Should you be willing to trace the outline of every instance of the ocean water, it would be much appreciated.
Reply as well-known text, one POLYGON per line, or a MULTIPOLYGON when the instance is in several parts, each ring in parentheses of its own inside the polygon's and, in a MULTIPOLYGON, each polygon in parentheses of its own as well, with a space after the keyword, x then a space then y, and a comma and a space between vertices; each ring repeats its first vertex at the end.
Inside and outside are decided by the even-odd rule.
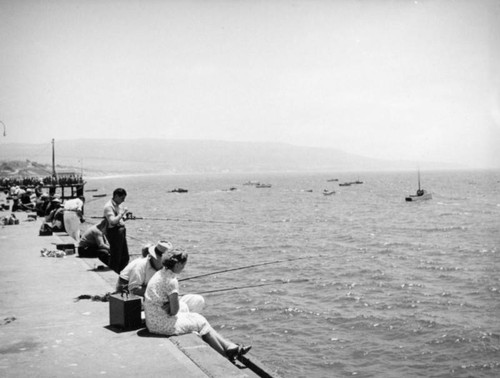
POLYGON ((500 377, 500 172, 484 171, 422 172, 422 186, 433 193, 432 201, 406 203, 403 198, 417 190, 416 173, 316 174, 285 173, 267 174, 182 175, 145 176, 88 179, 86 189, 95 188, 107 198, 92 198, 92 192, 87 193, 86 216, 101 215, 104 202, 118 186, 126 188, 129 194, 125 203, 135 216, 147 219, 127 221, 131 253, 139 253, 141 244, 166 238, 189 251, 189 263, 180 278, 267 262, 297 259, 228 272, 182 282, 181 291, 188 293, 266 284, 262 286, 204 294, 208 305, 204 314, 216 330, 233 341, 254 345, 251 354, 274 372, 283 377, 500 377), (340 188, 337 182, 326 182, 330 177, 345 181, 363 180, 363 184, 340 188), (242 184, 250 179, 272 184, 272 188, 258 188, 242 184), (336 195, 322 196, 322 189, 335 189, 336 195), (187 188, 189 193, 168 193, 178 187, 187 188))

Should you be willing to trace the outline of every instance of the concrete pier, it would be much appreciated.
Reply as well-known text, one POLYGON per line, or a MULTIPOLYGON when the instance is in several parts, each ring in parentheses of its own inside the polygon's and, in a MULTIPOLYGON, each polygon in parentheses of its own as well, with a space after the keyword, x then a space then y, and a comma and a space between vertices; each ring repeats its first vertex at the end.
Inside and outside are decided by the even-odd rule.
MULTIPOLYGON (((255 373, 238 362, 234 364, 216 352, 194 334, 168 338, 149 334, 145 328, 127 332, 118 332, 109 326, 109 304, 87 300, 74 301, 81 294, 104 294, 113 290, 116 274, 110 271, 100 272, 93 269, 97 259, 85 260, 73 255, 62 257, 42 257, 41 249, 56 250, 56 236, 38 236, 42 219, 29 219, 26 213, 15 213, 21 222, 17 225, 0 226, 0 377, 94 377, 98 376, 117 377, 150 377, 163 376, 173 378, 200 377, 258 377, 255 373)), ((9 216, 10 212, 0 211, 0 217, 9 216)))

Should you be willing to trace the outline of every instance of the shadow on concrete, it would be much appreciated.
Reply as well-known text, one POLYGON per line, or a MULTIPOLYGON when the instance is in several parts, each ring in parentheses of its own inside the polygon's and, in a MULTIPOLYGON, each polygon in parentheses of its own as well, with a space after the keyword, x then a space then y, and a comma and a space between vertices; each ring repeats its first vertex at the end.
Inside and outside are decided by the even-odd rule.
POLYGON ((139 330, 138 329, 137 335, 140 337, 159 338, 169 338, 169 336, 164 335, 156 334, 149 332, 147 328, 143 328, 139 330))
MULTIPOLYGON (((104 328, 108 330, 118 334, 132 332, 137 331, 134 329, 128 329, 113 325, 108 325, 103 327, 104 328)), ((140 336, 139 334, 140 330, 138 333, 139 337, 140 336)), ((159 334, 158 336, 160 336, 159 334)))

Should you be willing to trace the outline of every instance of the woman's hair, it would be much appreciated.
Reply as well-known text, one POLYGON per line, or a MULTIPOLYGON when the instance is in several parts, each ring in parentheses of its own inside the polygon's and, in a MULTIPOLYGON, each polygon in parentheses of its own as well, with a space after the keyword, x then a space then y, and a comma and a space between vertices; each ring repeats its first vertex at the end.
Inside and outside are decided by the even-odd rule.
POLYGON ((174 267, 176 263, 184 263, 188 260, 188 256, 187 252, 181 249, 175 249, 173 250, 168 252, 163 255, 162 261, 162 265, 167 269, 172 270, 174 267))

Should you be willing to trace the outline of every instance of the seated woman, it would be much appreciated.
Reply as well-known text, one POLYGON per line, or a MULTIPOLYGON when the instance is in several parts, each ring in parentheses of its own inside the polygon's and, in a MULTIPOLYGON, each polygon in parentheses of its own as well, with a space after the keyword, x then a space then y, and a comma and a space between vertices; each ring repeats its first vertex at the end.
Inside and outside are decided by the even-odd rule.
POLYGON ((214 330, 203 316, 196 312, 182 299, 186 296, 179 297, 179 286, 177 276, 184 268, 187 262, 188 254, 181 250, 173 250, 164 254, 162 258, 163 268, 152 277, 147 286, 144 306, 147 328, 151 333, 167 335, 179 335, 196 332, 213 348, 222 355, 232 360, 245 354, 250 350, 252 346, 245 346, 236 344, 227 340, 214 330))
POLYGON ((122 292, 127 291, 133 294, 138 295, 143 297, 148 283, 152 276, 163 267, 162 262, 162 256, 164 253, 173 249, 172 245, 169 241, 163 240, 154 245, 147 245, 142 248, 142 252, 143 258, 136 259, 129 263, 120 273, 116 287, 116 292, 122 292))
POLYGON ((79 257, 90 258, 97 258, 106 265, 109 265, 109 252, 110 248, 106 236, 107 222, 104 218, 100 223, 89 227, 83 234, 78 244, 78 253, 79 257))

